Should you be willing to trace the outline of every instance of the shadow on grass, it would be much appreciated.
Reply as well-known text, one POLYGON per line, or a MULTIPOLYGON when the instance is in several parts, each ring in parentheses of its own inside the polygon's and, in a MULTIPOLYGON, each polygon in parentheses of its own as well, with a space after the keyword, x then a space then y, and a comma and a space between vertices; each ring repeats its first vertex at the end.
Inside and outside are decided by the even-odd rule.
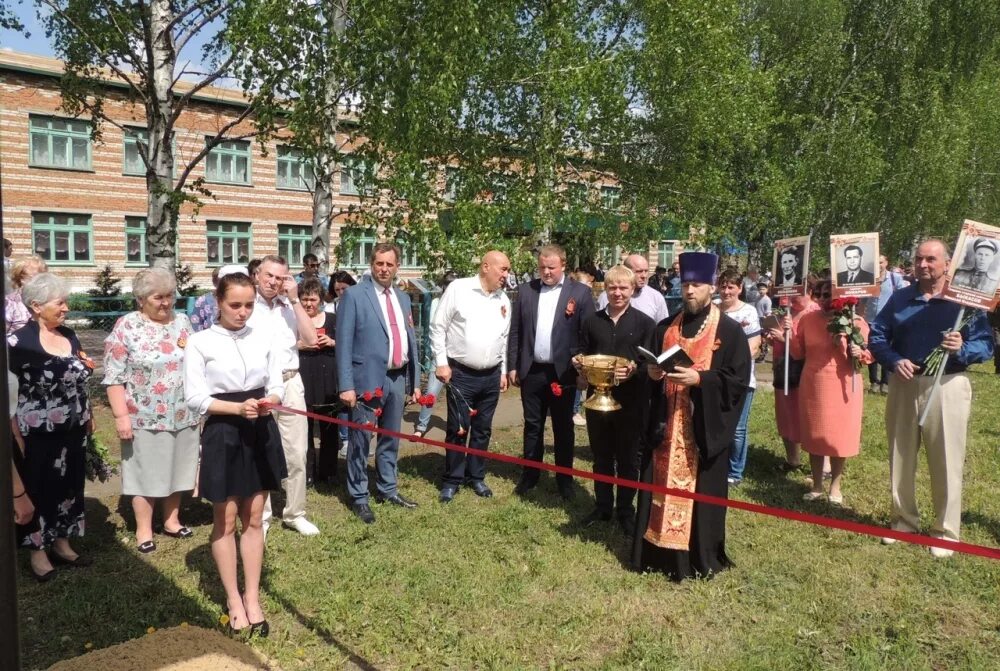
POLYGON ((98 649, 143 636, 148 627, 164 628, 186 622, 209 628, 215 627, 216 617, 212 612, 180 590, 173 580, 142 559, 133 548, 118 541, 111 511, 100 499, 86 498, 85 503, 88 532, 84 538, 72 541, 74 548, 93 559, 93 566, 81 569, 61 569, 54 579, 44 584, 37 584, 28 577, 27 552, 19 556, 18 598, 24 663, 25 668, 46 668, 57 661, 83 654, 87 643, 98 649))
MULTIPOLYGON (((766 506, 822 515, 822 516, 879 527, 886 527, 888 520, 867 514, 860 513, 850 507, 833 507, 822 501, 808 503, 802 502, 802 497, 809 489, 804 479, 793 479, 779 469, 785 459, 762 446, 748 445, 747 469, 743 482, 739 489, 730 489, 730 496, 748 499, 766 506)), ((808 455, 802 452, 803 459, 807 459, 808 455)))
POLYGON ((314 618, 302 613, 293 602, 278 591, 273 589, 268 578, 266 570, 261 580, 261 589, 265 592, 281 606, 283 610, 294 617, 300 625, 314 633, 329 645, 334 647, 347 658, 353 666, 362 671, 379 671, 377 667, 368 660, 359 655, 335 636, 314 618))
POLYGON ((962 524, 978 526, 990 534, 993 538, 995 543, 1000 544, 1000 520, 992 517, 988 517, 977 511, 966 511, 962 513, 962 524))

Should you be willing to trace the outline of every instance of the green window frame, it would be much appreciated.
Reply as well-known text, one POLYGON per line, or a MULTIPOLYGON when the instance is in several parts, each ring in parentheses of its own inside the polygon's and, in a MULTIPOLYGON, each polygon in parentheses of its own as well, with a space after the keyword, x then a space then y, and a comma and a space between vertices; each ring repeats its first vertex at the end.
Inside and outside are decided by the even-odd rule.
POLYGON ((91 214, 73 214, 42 212, 32 212, 32 242, 33 252, 49 263, 55 265, 93 265, 93 231, 91 214))
POLYGON ((312 237, 312 229, 311 225, 278 224, 278 254, 286 259, 290 267, 297 267, 301 262, 304 255, 310 252, 312 237))
POLYGON ((283 189, 306 191, 311 191, 315 183, 315 179, 311 168, 303 156, 301 151, 286 145, 278 145, 276 153, 276 188, 283 189))
POLYGON ((206 221, 207 248, 206 253, 206 263, 211 266, 235 263, 247 264, 253 256, 251 223, 247 222, 213 221, 206 221))
POLYGON ((354 239, 353 246, 346 252, 346 267, 356 271, 370 266, 371 255, 377 240, 373 231, 366 231, 354 239))
POLYGON ((359 158, 346 158, 341 161, 340 168, 340 193, 346 195, 372 195, 375 189, 373 184, 366 183, 377 173, 377 165, 359 158))
POLYGON ((673 264, 675 252, 675 243, 666 241, 661 241, 658 243, 657 256, 657 265, 666 268, 670 268, 673 264))
POLYGON ((88 121, 47 116, 29 115, 29 166, 69 170, 92 171, 91 125, 88 121))
POLYGON ((147 217, 138 216, 125 216, 125 252, 127 265, 148 265, 147 217))
MULTIPOLYGON (((220 143, 209 152, 205 159, 205 178, 206 182, 242 185, 251 185, 251 161, 250 142, 245 140, 228 140, 220 143)), ((213 139, 206 137, 206 143, 213 139)))
MULTIPOLYGON (((137 148, 140 143, 148 146, 149 129, 137 127, 127 127, 123 136, 123 166, 122 171, 123 175, 136 176, 146 176, 146 167, 137 148)), ((170 178, 175 177, 175 166, 171 165, 170 178)), ((175 141, 175 136, 172 132, 171 137, 172 146, 175 141)), ((176 150, 174 156, 176 162, 176 150)))

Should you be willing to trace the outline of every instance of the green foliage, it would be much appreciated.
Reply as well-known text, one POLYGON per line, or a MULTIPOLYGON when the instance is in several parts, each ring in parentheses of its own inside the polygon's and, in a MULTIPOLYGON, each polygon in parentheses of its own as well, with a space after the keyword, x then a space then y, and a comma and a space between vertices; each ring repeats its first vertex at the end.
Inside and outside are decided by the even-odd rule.
POLYGON ((95 287, 87 291, 88 296, 98 298, 113 298, 121 295, 121 279, 110 265, 108 264, 94 275, 94 279, 95 287))
POLYGON ((176 289, 179 295, 185 297, 197 296, 201 293, 197 284, 193 282, 194 276, 194 272, 190 264, 186 264, 182 265, 178 264, 175 269, 176 285, 176 289))

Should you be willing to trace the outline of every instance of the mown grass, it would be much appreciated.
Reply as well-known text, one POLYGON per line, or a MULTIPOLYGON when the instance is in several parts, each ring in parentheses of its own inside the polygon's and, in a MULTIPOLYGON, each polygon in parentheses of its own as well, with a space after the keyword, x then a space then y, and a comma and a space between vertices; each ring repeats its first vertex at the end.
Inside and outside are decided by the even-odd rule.
MULTIPOLYGON (((625 569, 629 546, 614 527, 582 529, 578 523, 593 505, 589 483, 568 507, 555 495, 553 481, 545 477, 538 493, 525 501, 511 494, 517 472, 503 464, 492 464, 490 480, 497 497, 482 501, 465 490, 446 508, 435 501, 442 456, 406 449, 400 463, 402 490, 422 504, 413 512, 377 505, 378 523, 368 528, 353 519, 335 489, 310 493, 308 509, 324 533, 311 539, 274 527, 268 541, 264 589, 272 636, 251 644, 285 669, 398 668, 507 669, 783 669, 1000 669, 1000 563, 974 557, 933 560, 924 548, 903 545, 881 546, 877 539, 734 511, 729 514, 728 550, 738 566, 713 580, 672 584, 659 575, 638 575, 625 569)), ((93 569, 62 573, 55 582, 41 586, 22 578, 19 588, 26 668, 38 668, 82 652, 86 643, 102 647, 185 621, 208 627, 216 624, 223 600, 207 544, 210 516, 207 506, 193 502, 185 511, 198 536, 190 542, 157 537, 158 552, 140 559, 116 497, 90 503, 88 536, 80 545, 98 559, 93 569)), ((734 497, 882 525, 888 520, 889 498, 882 397, 867 396, 862 454, 849 462, 844 486, 846 510, 800 501, 806 487, 799 475, 788 478, 774 471, 784 454, 772 426, 773 394, 758 392, 751 422, 752 448, 746 482, 734 497)), ((1000 378, 982 366, 972 374, 975 399, 966 470, 963 527, 965 541, 1000 545, 1000 455, 998 451, 1000 378)), ((497 432, 496 449, 519 454, 520 430, 515 427, 497 432)), ((922 513, 929 522, 930 506, 925 465, 920 476, 922 513)), ((585 431, 578 432, 578 466, 590 467, 585 431)))

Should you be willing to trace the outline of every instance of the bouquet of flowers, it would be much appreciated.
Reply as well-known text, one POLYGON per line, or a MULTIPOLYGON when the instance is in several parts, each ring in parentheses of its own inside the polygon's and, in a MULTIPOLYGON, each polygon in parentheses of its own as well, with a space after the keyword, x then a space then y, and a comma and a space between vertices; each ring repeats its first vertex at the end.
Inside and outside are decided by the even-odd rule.
POLYGON ((828 322, 827 329, 833 336, 835 342, 840 343, 843 337, 847 351, 848 356, 856 372, 862 368, 862 362, 850 355, 850 345, 854 344, 864 348, 864 341, 861 331, 855 323, 855 308, 858 302, 856 297, 845 297, 831 300, 830 305, 831 318, 828 322))
POLYGON ((94 435, 90 434, 87 439, 85 458, 85 470, 86 478, 92 482, 98 481, 107 482, 117 471, 106 445, 94 435))
MULTIPOLYGON (((923 366, 922 375, 932 377, 936 375, 944 360, 946 351, 939 345, 930 352, 923 362, 923 366)), ((974 317, 977 311, 972 310, 966 310, 961 321, 955 330, 960 331, 968 325, 974 317)))

